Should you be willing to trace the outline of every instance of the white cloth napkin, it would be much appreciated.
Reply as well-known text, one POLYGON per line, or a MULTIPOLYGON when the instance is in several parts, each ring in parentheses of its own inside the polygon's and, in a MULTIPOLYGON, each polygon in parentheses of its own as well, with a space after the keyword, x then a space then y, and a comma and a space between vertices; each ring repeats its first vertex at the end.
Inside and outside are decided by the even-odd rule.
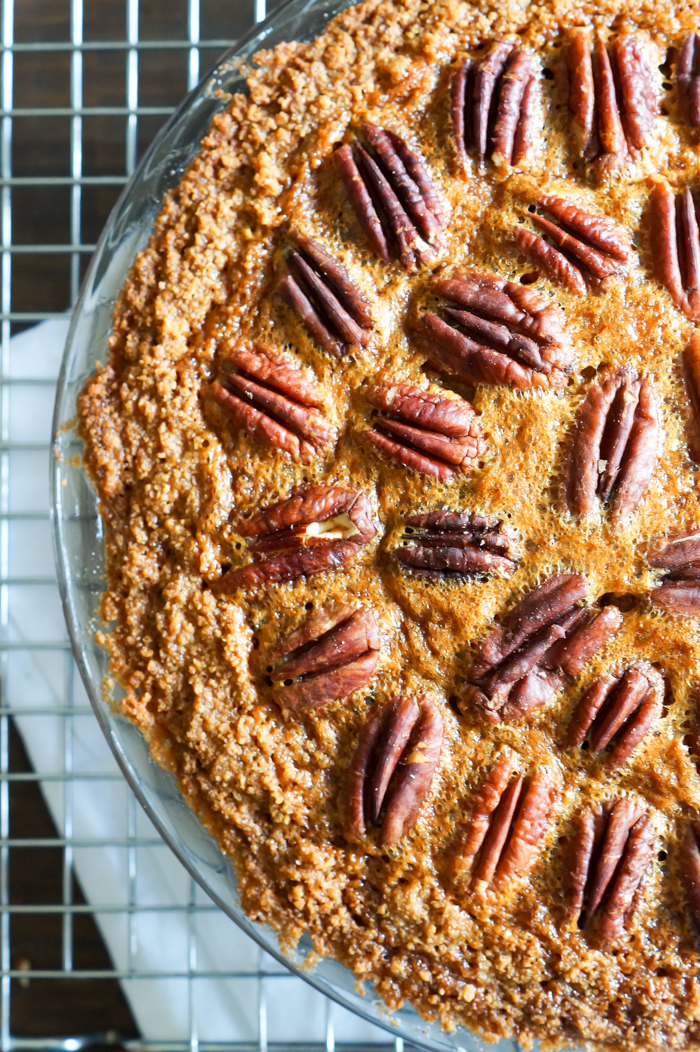
POLYGON ((255 1047, 278 1043, 315 1043, 327 1040, 329 1019, 337 1041, 389 1045, 391 1036, 329 1001, 304 982, 286 972, 208 900, 159 837, 128 788, 95 719, 69 650, 54 570, 48 510, 48 451, 30 446, 49 442, 55 386, 68 327, 68 319, 47 321, 11 339, 9 369, 9 442, 17 446, 9 454, 8 500, 9 504, 8 577, 21 580, 10 586, 6 623, 7 640, 16 646, 8 652, 5 676, 5 704, 10 706, 34 768, 44 779, 39 783, 60 835, 76 842, 73 853, 75 871, 117 969, 134 974, 121 982, 143 1037, 153 1041, 188 1041, 245 1042, 255 1047), (189 983, 187 973, 208 973, 189 983), (12 518, 27 512, 32 518, 12 518))

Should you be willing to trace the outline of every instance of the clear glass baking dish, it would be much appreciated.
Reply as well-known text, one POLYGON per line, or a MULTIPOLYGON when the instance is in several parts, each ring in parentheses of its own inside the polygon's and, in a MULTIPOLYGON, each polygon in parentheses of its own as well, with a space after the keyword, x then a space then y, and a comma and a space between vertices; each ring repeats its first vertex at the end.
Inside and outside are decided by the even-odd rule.
MULTIPOLYGON (((321 32, 328 20, 348 5, 347 0, 289 0, 223 57, 217 68, 184 101, 154 141, 116 205, 97 246, 72 321, 59 380, 53 427, 54 454, 51 465, 52 509, 59 584, 73 651, 98 721, 129 784, 167 844, 217 905, 270 954, 314 987, 367 1020, 412 1043, 432 1050, 487 1048, 469 1031, 444 1032, 436 1024, 426 1024, 411 1007, 390 1013, 367 983, 363 997, 350 970, 327 958, 309 967, 304 961, 311 948, 310 940, 303 938, 293 959, 282 953, 275 932, 269 927, 251 922, 241 908, 233 866, 185 804, 172 775, 153 762, 141 733, 120 713, 118 688, 106 695, 103 684, 108 671, 107 653, 95 643, 94 634, 100 622, 98 606, 105 579, 103 532, 95 493, 80 464, 82 446, 73 428, 77 398, 96 361, 105 361, 114 302, 138 251, 146 245, 165 190, 175 185, 195 153, 214 115, 225 107, 228 95, 245 89, 246 65, 257 50, 289 40, 311 40, 321 32)), ((514 1040, 500 1042, 502 1052, 519 1047, 514 1040)))

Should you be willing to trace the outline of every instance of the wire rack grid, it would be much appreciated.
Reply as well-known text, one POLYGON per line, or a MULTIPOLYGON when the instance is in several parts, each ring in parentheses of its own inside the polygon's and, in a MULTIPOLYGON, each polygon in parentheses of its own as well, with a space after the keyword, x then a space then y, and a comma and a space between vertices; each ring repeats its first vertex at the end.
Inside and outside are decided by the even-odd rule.
POLYGON ((74 1050, 92 1045, 145 1049, 319 1050, 402 1051, 402 1042, 355 1019, 279 967, 223 917, 183 870, 176 871, 175 889, 167 901, 149 898, 141 883, 142 860, 167 856, 164 865, 178 868, 124 783, 107 749, 95 756, 94 719, 75 668, 63 625, 51 553, 46 479, 51 411, 67 310, 74 304, 100 222, 105 220, 104 190, 115 197, 137 164, 144 123, 148 139, 182 94, 247 25, 266 17, 266 0, 181 0, 183 7, 144 0, 9 0, 1 6, 2 86, 0 266, 0 798, 0 1051, 37 1048, 74 1050), (94 156, 90 130, 98 122, 119 122, 122 171, 105 171, 85 158, 94 156), (78 805, 86 790, 99 801, 102 790, 122 792, 119 820, 101 830, 87 830, 78 805), (237 1001, 245 1020, 235 1034, 211 1034, 207 996, 215 984, 218 995, 237 1001), (40 809, 39 787, 54 822, 44 829, 16 825, 17 794, 34 785, 31 815, 40 809), (144 940, 162 939, 176 923, 184 934, 178 954, 156 967, 144 963, 144 940), (315 1013, 321 1021, 313 1040, 299 1037, 293 1012, 280 1019, 275 1007, 282 987, 287 1005, 290 984, 299 984, 292 997, 299 1014, 315 1013), (222 927, 235 951, 219 963, 202 962, 200 944, 206 925, 222 927), (174 97, 165 105, 155 89, 158 56, 175 57, 181 73, 174 97), (59 870, 55 900, 33 899, 31 882, 50 856, 59 870), (119 68, 121 99, 101 98, 95 88, 95 71, 119 68), (116 863, 120 893, 94 901, 95 874, 116 863), (75 1006, 70 1032, 51 1015, 56 1000, 75 1006), (151 990, 163 1020, 139 1025, 149 999, 137 993, 151 990), (19 952, 29 920, 40 925, 32 956, 19 952), (26 88, 30 68, 47 74, 39 95, 26 88), (100 982, 118 992, 95 1017, 100 982), (39 161, 27 169, 27 120, 39 161), (178 1005, 185 1027, 174 1033, 168 1006, 178 1005), (151 96, 143 102, 140 73, 150 69, 151 96), (102 216, 85 207, 94 192, 102 195, 102 216), (85 922, 97 918, 90 940, 92 956, 85 949, 85 922), (18 732, 31 762, 16 762, 18 732), (52 135, 60 121, 64 143, 52 135), (67 83, 58 90, 58 67, 67 83))

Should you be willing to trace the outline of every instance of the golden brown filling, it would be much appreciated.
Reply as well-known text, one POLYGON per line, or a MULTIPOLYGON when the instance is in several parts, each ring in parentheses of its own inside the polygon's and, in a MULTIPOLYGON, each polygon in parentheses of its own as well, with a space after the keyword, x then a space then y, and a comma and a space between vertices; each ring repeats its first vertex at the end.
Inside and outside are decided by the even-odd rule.
POLYGON ((288 946, 308 931, 318 952, 340 958, 394 1007, 409 999, 425 1017, 529 1042, 618 1048, 685 1047, 700 1041, 700 508, 697 477, 700 454, 700 233, 695 200, 700 172, 700 20, 691 9, 618 3, 507 5, 371 1, 334 19, 318 40, 259 55, 247 96, 236 96, 212 125, 198 157, 168 199, 116 305, 109 360, 88 383, 80 401, 80 430, 105 521, 108 577, 102 634, 129 714, 237 868, 243 902, 251 917, 274 924, 288 946))

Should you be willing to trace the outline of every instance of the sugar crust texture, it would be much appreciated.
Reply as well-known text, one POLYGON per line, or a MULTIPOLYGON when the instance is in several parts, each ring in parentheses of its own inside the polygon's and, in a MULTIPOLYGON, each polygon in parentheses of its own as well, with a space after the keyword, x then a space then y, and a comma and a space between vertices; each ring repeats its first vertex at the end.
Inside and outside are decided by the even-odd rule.
POLYGON ((533 50, 544 68, 559 63, 567 31, 580 24, 641 31, 660 58, 699 22, 697 5, 608 0, 536 3, 371 0, 338 16, 313 44, 290 43, 257 55, 246 95, 236 95, 213 123, 195 160, 164 202, 149 244, 137 257, 117 303, 108 361, 89 379, 80 401, 79 427, 105 525, 108 574, 99 639, 110 652, 111 673, 126 692, 122 709, 144 731, 156 760, 174 772, 186 799, 234 862, 248 916, 274 925, 288 947, 308 931, 317 953, 338 958, 375 987, 390 1007, 410 1001, 426 1019, 473 1028, 488 1040, 515 1035, 526 1047, 539 1038, 548 1047, 684 1048, 700 1042, 700 948, 673 860, 681 818, 700 812, 700 776, 683 738, 700 672, 700 624, 635 605, 614 642, 530 722, 489 728, 477 717, 459 717, 447 703, 489 625, 531 587, 556 571, 584 572, 591 594, 645 595, 656 581, 642 555, 652 538, 700 524, 697 466, 688 455, 688 410, 679 359, 692 327, 651 276, 647 208, 652 178, 661 171, 673 186, 695 182, 700 168, 700 148, 673 116, 661 117, 635 170, 595 186, 576 170, 555 82, 544 80, 545 144, 531 172, 459 174, 450 131, 448 83, 458 56, 503 35, 533 50), (516 278, 529 269, 503 234, 542 185, 613 217, 639 237, 633 269, 601 294, 577 299, 541 279, 534 287, 566 309, 578 361, 564 394, 479 386, 473 396, 489 450, 474 476, 443 483, 391 465, 361 441, 369 410, 363 395, 370 380, 420 378, 424 359, 405 334, 404 316, 429 296, 430 272, 407 273, 372 258, 329 160, 333 149, 365 118, 392 129, 423 150, 448 214, 448 259, 516 278), (653 376, 661 401, 666 442, 652 482, 629 528, 615 531, 603 516, 581 526, 555 510, 552 495, 566 432, 593 369, 629 362, 653 376), (401 692, 423 690, 437 698, 446 724, 440 769, 413 831, 389 851, 347 842, 342 835, 342 785, 357 738, 371 705, 401 692), (309 482, 329 481, 367 491, 382 527, 350 567, 249 595, 217 596, 208 586, 241 555, 240 516, 309 482), (339 437, 332 452, 304 467, 248 438, 215 431, 204 416, 199 391, 211 380, 221 344, 240 337, 283 347, 317 376, 339 437), (624 793, 643 803, 652 816, 658 848, 631 933, 614 953, 561 926, 561 844, 582 804, 624 793), (480 903, 454 896, 443 863, 499 747, 511 745, 524 771, 544 766, 559 778, 563 793, 537 865, 526 881, 480 903), (385 647, 372 689, 306 716, 283 712, 255 676, 255 658, 328 598, 361 600, 378 613, 385 647), (313 342, 272 291, 290 223, 323 241, 367 292, 378 320, 378 351, 348 362, 336 362, 313 342), (510 578, 428 583, 398 572, 385 552, 396 542, 406 511, 442 505, 496 514, 517 528, 527 552, 510 578), (659 663, 671 687, 665 717, 617 774, 607 776, 593 757, 560 746, 576 698, 603 671, 639 659, 659 663))

